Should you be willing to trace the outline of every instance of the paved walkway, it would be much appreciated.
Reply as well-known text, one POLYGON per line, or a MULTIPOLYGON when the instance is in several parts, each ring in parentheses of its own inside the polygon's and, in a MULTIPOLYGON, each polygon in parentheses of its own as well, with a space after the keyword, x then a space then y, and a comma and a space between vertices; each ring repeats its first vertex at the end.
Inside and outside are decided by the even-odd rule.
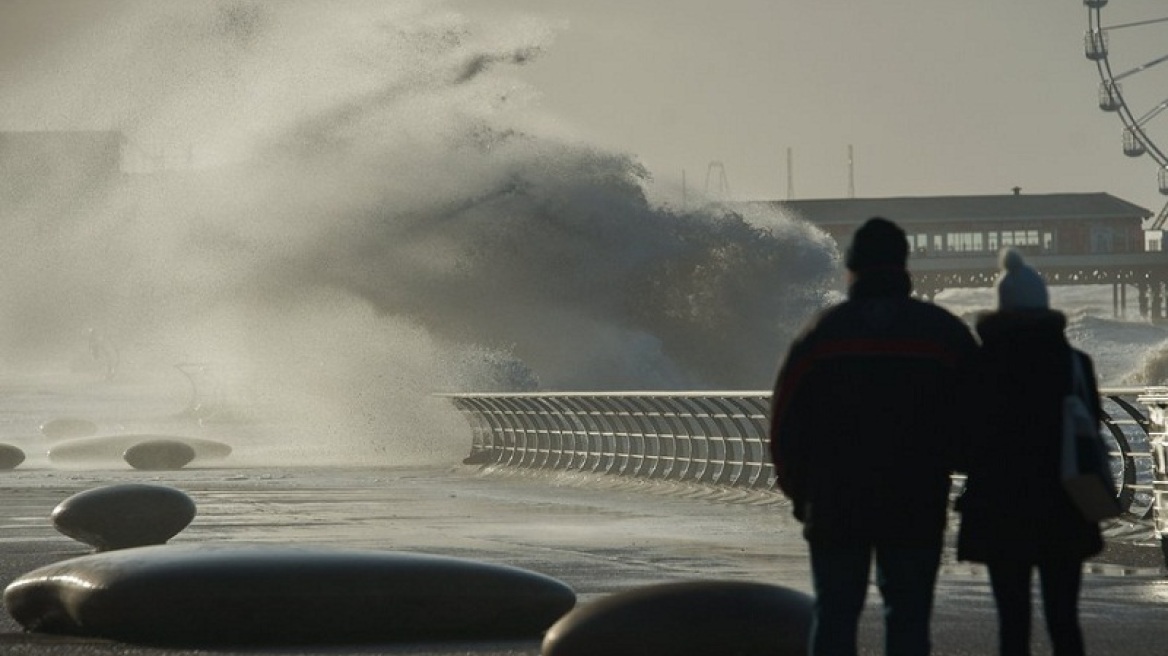
MULTIPOLYGON (((636 586, 690 579, 737 579, 769 582, 809 592, 805 547, 799 528, 778 496, 729 489, 515 470, 486 471, 456 464, 394 469, 248 468, 232 457, 221 468, 201 467, 166 473, 133 471, 116 461, 96 464, 104 469, 59 469, 40 455, 0 477, 0 585, 38 566, 87 553, 89 548, 53 530, 48 517, 57 503, 76 492, 115 482, 136 481, 173 485, 193 496, 199 515, 172 543, 294 543, 411 551, 473 558, 518 566, 555 576, 574 587, 582 604, 636 586)), ((1135 656, 1168 654, 1168 584, 1155 547, 1134 545, 1146 528, 1136 527, 1111 540, 1111 548, 1086 576, 1082 612, 1090 653, 1135 656)), ((45 445, 34 436, 45 416, 88 416, 123 432, 136 432, 183 407, 185 388, 152 390, 148 399, 135 389, 88 384, 0 381, 0 442, 20 438, 31 451, 45 445)), ((996 624, 984 570, 947 560, 938 587, 934 634, 937 656, 994 654, 996 624)), ((50 656, 208 654, 136 647, 93 640, 24 634, 6 612, 0 611, 0 654, 50 656)), ((240 654, 366 654, 444 656, 539 656, 539 641, 483 644, 350 646, 335 648, 246 651, 240 654)), ((864 654, 881 654, 878 597, 873 590, 863 624, 864 654)), ((1036 641, 1045 647, 1040 614, 1036 612, 1036 641)))
MULTIPOLYGON (((119 470, 94 471, 16 470, 0 478, 0 575, 4 583, 38 565, 86 553, 88 548, 57 533, 47 521, 53 506, 72 493, 111 482, 144 481, 173 485, 193 496, 200 510, 196 520, 171 543, 251 542, 312 544, 414 551, 474 558, 524 567, 560 578, 578 590, 580 604, 634 586, 695 578, 760 580, 809 591, 804 545, 785 508, 770 495, 711 488, 514 471, 485 472, 461 466, 402 469, 191 469, 162 474, 119 470)), ((1083 617, 1091 654, 1158 655, 1168 652, 1168 582, 1159 568, 1133 566, 1150 562, 1151 547, 1120 549, 1110 558, 1127 564, 1093 564, 1083 594, 1083 617)), ((993 654, 995 624, 984 573, 979 567, 946 562, 938 589, 935 655, 993 654)), ((0 652, 7 654, 185 654, 190 652, 141 648, 73 638, 67 639, 27 635, 5 614, 0 615, 0 652)), ((511 643, 353 647, 262 651, 266 654, 414 654, 436 656, 539 656, 537 640, 511 643)), ((864 628, 865 654, 880 654, 877 597, 874 590, 864 628)))

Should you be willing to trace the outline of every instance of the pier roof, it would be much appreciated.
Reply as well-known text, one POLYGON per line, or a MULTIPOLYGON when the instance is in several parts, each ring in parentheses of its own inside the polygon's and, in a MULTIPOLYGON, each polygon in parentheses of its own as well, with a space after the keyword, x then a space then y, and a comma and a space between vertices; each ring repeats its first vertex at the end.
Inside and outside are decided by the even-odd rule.
POLYGON ((837 224, 858 225, 872 216, 882 216, 901 224, 924 223, 961 223, 977 221, 1014 222, 1085 219, 1148 219, 1154 212, 1106 193, 1087 193, 1019 194, 987 195, 824 199, 773 201, 758 201, 758 203, 774 207, 812 223, 823 225, 837 224))

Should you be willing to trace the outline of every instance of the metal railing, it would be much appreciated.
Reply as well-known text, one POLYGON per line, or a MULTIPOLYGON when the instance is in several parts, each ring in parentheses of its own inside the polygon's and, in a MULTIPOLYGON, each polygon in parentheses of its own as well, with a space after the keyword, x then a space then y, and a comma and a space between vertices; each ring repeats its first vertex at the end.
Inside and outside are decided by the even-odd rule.
MULTIPOLYGON (((680 481, 689 481, 770 490, 775 486, 768 444, 770 391, 728 392, 659 392, 471 394, 446 394, 469 423, 472 433, 471 452, 466 461, 545 469, 556 469, 680 481)), ((1105 423, 1121 504, 1131 517, 1149 517, 1158 497, 1168 509, 1168 478, 1164 474, 1168 451, 1164 447, 1163 417, 1168 409, 1168 388, 1112 388, 1101 390, 1105 423), (1160 461, 1156 461, 1154 440, 1160 440, 1160 461)))
MULTIPOLYGON (((446 394, 471 426, 472 442, 468 463, 490 463, 528 468, 557 469, 754 488, 763 491, 774 491, 774 471, 770 461, 768 444, 770 391, 728 392, 647 392, 487 394, 446 394)), ((1105 427, 1121 505, 1129 519, 1151 519, 1168 567, 1168 387, 1101 388, 1105 427)))
POLYGON ((641 393, 578 393, 449 395, 455 405, 464 415, 473 430, 470 460, 517 466, 575 470, 659 479, 695 481, 761 488, 772 487, 774 476, 766 446, 770 393, 756 392, 690 393, 641 393))
POLYGON ((1152 514, 1164 557, 1165 565, 1168 566, 1168 388, 1164 387, 1146 388, 1138 398, 1138 402, 1149 410, 1146 422, 1153 475, 1151 498, 1152 514))

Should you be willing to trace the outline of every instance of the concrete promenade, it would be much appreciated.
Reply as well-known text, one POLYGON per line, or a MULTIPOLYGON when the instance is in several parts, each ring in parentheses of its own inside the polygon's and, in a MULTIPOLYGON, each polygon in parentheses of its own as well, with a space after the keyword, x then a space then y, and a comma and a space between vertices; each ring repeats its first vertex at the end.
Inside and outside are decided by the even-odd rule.
MULTIPOLYGON (((88 548, 54 531, 48 515, 59 500, 85 489, 114 482, 141 481, 172 485, 191 495, 200 510, 193 524, 171 543, 233 543, 308 544, 412 551, 474 558, 524 567, 560 578, 578 591, 580 603, 636 586, 689 579, 738 579, 762 581, 810 590, 803 542, 786 506, 772 495, 699 486, 507 470, 486 471, 460 465, 394 469, 190 469, 165 473, 124 470, 85 471, 37 469, 3 472, 0 483, 0 578, 5 583, 36 566, 87 553, 88 548)), ((1129 535, 1115 540, 1104 557, 1090 565, 1081 605, 1090 653, 1131 656, 1168 653, 1168 583, 1157 561, 1158 551, 1129 535)), ((0 618, 0 653, 50 655, 115 654, 373 654, 538 656, 539 640, 483 644, 476 643, 342 646, 207 652, 145 648, 93 640, 25 634, 5 612, 0 618)), ((941 576, 935 618, 935 655, 995 654, 995 620, 984 572, 979 567, 953 562, 949 553, 941 576)), ((878 595, 873 588, 864 622, 864 654, 881 654, 878 595)), ((1037 654, 1046 650, 1040 611, 1036 609, 1037 654)))
MULTIPOLYGON (((146 482, 174 486, 190 495, 199 509, 195 520, 171 544, 269 543, 383 549, 465 557, 526 568, 561 579, 577 591, 580 604, 637 586, 692 579, 729 579, 759 581, 810 591, 805 545, 784 501, 774 494, 688 484, 500 468, 485 470, 452 462, 413 467, 313 468, 245 467, 237 456, 172 472, 138 472, 116 460, 64 469, 43 457, 48 443, 37 434, 40 423, 51 417, 91 417, 107 432, 163 431, 219 437, 219 431, 175 416, 186 399, 181 377, 177 387, 109 385, 75 378, 0 381, 0 441, 21 444, 31 455, 18 469, 0 472, 0 585, 39 566, 89 553, 89 547, 58 533, 50 524, 50 512, 62 500, 80 491, 117 482, 146 482)), ((1135 525, 1113 529, 1106 554, 1090 565, 1081 600, 1089 653, 1134 656, 1168 654, 1168 583, 1157 548, 1150 545, 1147 526, 1135 525)), ((0 654, 50 656, 201 654, 365 654, 445 656, 539 656, 539 639, 504 643, 407 644, 194 651, 148 648, 89 639, 27 634, 0 609, 0 654)), ((934 655, 994 655, 997 624, 983 569, 953 561, 949 551, 940 579, 934 625, 934 655)), ((863 625, 864 654, 881 654, 879 598, 873 587, 863 625)), ((1040 610, 1035 611, 1036 654, 1047 653, 1040 610)), ((435 436, 457 441, 470 436, 435 436)), ((246 448, 246 439, 228 440, 246 448)))

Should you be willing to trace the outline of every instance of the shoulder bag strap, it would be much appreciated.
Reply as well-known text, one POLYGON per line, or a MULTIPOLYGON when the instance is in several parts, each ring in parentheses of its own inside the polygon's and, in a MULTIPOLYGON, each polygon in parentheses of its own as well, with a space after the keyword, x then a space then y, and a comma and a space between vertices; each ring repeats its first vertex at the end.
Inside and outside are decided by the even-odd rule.
POLYGON ((1072 349, 1070 353, 1071 361, 1072 393, 1079 395, 1085 402, 1088 402, 1088 407, 1092 406, 1089 397, 1089 388, 1086 382, 1084 371, 1077 353, 1072 349))

